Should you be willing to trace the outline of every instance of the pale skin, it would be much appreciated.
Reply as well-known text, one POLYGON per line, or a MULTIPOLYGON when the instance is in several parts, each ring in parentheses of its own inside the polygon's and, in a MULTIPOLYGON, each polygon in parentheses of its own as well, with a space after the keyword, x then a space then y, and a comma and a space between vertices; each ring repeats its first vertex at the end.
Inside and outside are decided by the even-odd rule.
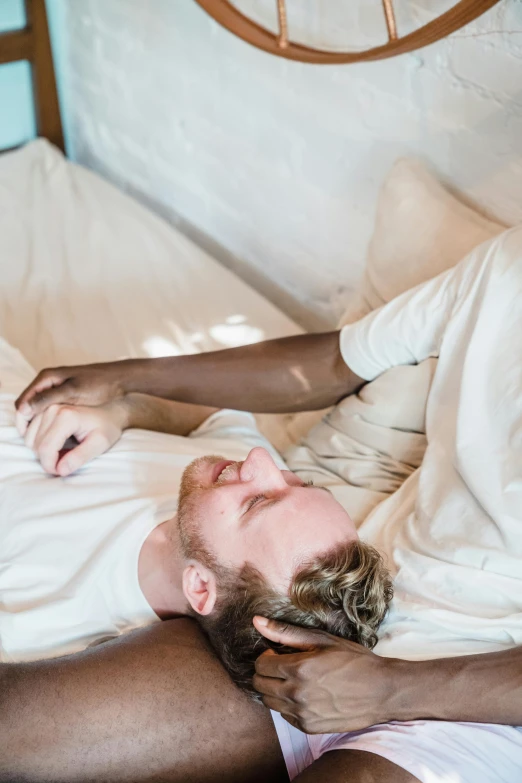
MULTIPOLYGON (((437 719, 522 724, 522 657, 519 648, 484 655, 424 662, 389 661, 348 643, 330 637, 324 645, 324 635, 302 638, 300 629, 284 628, 270 622, 263 632, 300 650, 290 663, 281 656, 262 656, 270 659, 268 668, 261 664, 256 683, 266 698, 285 699, 284 709, 296 724, 313 732, 351 730, 392 719, 412 719, 428 716, 437 719), (324 688, 316 688, 319 671, 323 677, 324 688), (400 700, 391 698, 391 693, 400 694, 400 700)), ((18 400, 19 409, 27 420, 54 402, 94 405, 111 401, 131 392, 152 393, 170 399, 249 410, 282 412, 325 407, 356 391, 364 382, 347 368, 340 355, 338 333, 308 335, 196 356, 52 369, 42 372, 18 400)), ((390 769, 384 774, 375 767, 373 772, 362 771, 361 776, 352 780, 412 780, 411 775, 392 778, 390 769)), ((348 780, 337 768, 328 780, 348 780)), ((319 762, 332 765, 335 754, 328 754, 319 762)), ((309 781, 314 773, 314 764, 301 779, 309 781)), ((371 763, 382 762, 378 757, 371 757, 371 763)), ((348 758, 348 750, 339 756, 348 758)))

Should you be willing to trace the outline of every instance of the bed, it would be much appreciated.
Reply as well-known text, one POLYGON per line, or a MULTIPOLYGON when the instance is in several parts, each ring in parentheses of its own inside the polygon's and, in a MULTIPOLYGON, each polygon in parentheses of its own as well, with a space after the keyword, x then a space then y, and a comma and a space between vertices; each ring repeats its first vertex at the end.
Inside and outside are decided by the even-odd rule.
MULTIPOLYGON (((300 328, 287 316, 176 230, 90 171, 68 161, 61 150, 63 140, 54 88, 42 90, 42 69, 50 79, 50 53, 43 0, 28 0, 30 31, 0 38, 0 62, 30 56, 34 66, 38 124, 41 138, 0 157, 0 334, 23 353, 35 370, 45 366, 107 360, 133 356, 156 356, 212 350, 300 332, 300 328)), ((359 294, 348 305, 342 323, 352 321, 418 283, 457 263, 473 247, 503 231, 503 226, 486 219, 448 193, 419 161, 399 160, 382 186, 375 229, 368 253, 366 270, 359 294)), ((416 374, 409 395, 417 401, 418 429, 413 433, 417 459, 406 465, 398 479, 396 460, 376 488, 373 462, 369 475, 354 466, 349 452, 350 432, 343 444, 344 467, 338 468, 335 486, 341 500, 364 521, 369 512, 413 473, 423 455, 423 412, 432 371, 428 366, 416 374)), ((331 479, 331 454, 321 454, 313 442, 325 443, 332 419, 319 424, 299 446, 300 435, 318 416, 264 420, 264 431, 281 451, 291 443, 290 460, 303 474, 312 469, 331 479)), ((390 405, 390 390, 385 379, 382 386, 369 384, 367 393, 346 403, 357 407, 348 418, 375 429, 377 406, 383 399, 392 418, 398 414, 390 405)), ((145 453, 138 444, 134 450, 140 457, 140 492, 148 492, 145 453)), ((158 450, 168 451, 164 436, 155 435, 158 450)), ((108 459, 118 460, 119 451, 108 459)))

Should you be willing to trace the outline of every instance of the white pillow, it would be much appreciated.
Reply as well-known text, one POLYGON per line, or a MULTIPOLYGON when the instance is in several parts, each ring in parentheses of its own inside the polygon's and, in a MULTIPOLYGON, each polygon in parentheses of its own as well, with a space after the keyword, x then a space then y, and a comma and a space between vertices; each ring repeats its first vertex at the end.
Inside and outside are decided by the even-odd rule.
POLYGON ((354 322, 370 311, 386 303, 401 293, 437 275, 455 264, 480 243, 502 232, 505 226, 487 219, 460 201, 445 188, 418 159, 401 158, 395 163, 382 185, 378 199, 375 228, 369 245, 365 272, 361 289, 341 319, 340 325, 354 322))
POLYGON ((401 293, 435 276, 456 264, 478 245, 505 230, 505 226, 487 219, 460 201, 445 188, 419 160, 402 158, 396 162, 383 184, 379 195, 375 228, 369 247, 363 289, 364 298, 373 309, 391 300, 401 293))

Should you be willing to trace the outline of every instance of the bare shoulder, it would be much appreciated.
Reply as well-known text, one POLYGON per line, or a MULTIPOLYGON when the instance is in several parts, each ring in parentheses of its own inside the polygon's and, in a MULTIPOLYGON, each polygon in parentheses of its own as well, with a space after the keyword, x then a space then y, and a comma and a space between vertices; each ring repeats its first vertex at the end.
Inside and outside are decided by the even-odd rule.
POLYGON ((419 783, 418 779, 408 772, 382 757, 373 753, 357 750, 335 750, 325 754, 296 778, 295 783, 345 783, 419 783))
POLYGON ((149 626, 74 655, 26 664, 4 664, 0 666, 0 783, 54 781, 83 782, 161 781, 165 783, 214 783, 218 780, 251 783, 287 781, 285 766, 269 711, 249 699, 234 685, 211 650, 196 623, 186 618, 149 626))

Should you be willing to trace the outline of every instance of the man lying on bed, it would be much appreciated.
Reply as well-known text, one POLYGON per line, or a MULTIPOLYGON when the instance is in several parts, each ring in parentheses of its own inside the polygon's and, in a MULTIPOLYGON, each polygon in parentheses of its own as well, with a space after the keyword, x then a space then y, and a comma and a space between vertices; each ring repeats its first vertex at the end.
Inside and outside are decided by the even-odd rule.
MULTIPOLYGON (((274 624, 261 630, 270 638, 309 650, 291 657, 266 653, 259 659, 255 687, 265 694, 266 703, 309 731, 335 731, 335 736, 306 737, 278 719, 278 732, 292 777, 309 764, 298 780, 348 780, 403 780, 458 776, 460 781, 517 781, 522 763, 522 734, 518 729, 424 721, 391 725, 349 734, 351 730, 380 721, 429 717, 449 720, 520 723, 520 651, 504 649, 520 642, 522 519, 520 494, 522 369, 520 363, 522 331, 520 297, 522 293, 521 232, 515 230, 475 254, 452 271, 410 292, 341 334, 341 351, 337 335, 298 338, 219 354, 121 366, 52 371, 39 378, 22 402, 53 384, 59 387, 39 399, 41 406, 56 399, 98 403, 131 389, 196 401, 275 410, 320 407, 332 403, 395 364, 417 362, 431 355, 440 356, 427 409, 428 447, 421 470, 373 514, 364 532, 393 561, 400 602, 384 625, 384 653, 407 648, 413 658, 431 657, 496 649, 502 652, 435 662, 399 665, 317 632, 282 631, 274 624), (438 554, 439 578, 423 580, 422 565, 438 554), (415 671, 424 677, 425 699, 416 701, 415 671), (369 694, 382 694, 382 704, 368 708, 369 694), (401 678, 401 671, 413 676, 411 689, 401 678), (247 375, 242 377, 238 362, 246 365, 247 375), (409 603, 413 616, 401 613, 409 603), (312 764, 324 751, 334 751, 312 764), (385 509, 388 524, 378 515, 385 509)), ((278 490, 270 488, 251 499, 261 506, 261 520, 275 513, 278 490)), ((284 537, 293 566, 312 554, 284 537)), ((228 468, 239 485, 254 478, 245 465, 228 468)), ((209 596, 199 574, 193 584, 204 608, 209 596)), ((286 560, 270 573, 273 586, 289 566, 286 560)), ((256 544, 243 551, 244 563, 253 560, 256 544)), ((324 552, 323 519, 317 528, 320 547, 324 552)), ((196 540, 203 556, 210 542, 196 540)), ((297 488, 303 493, 324 494, 318 489, 297 488)), ((324 529, 329 531, 333 517, 328 516, 324 529)))

